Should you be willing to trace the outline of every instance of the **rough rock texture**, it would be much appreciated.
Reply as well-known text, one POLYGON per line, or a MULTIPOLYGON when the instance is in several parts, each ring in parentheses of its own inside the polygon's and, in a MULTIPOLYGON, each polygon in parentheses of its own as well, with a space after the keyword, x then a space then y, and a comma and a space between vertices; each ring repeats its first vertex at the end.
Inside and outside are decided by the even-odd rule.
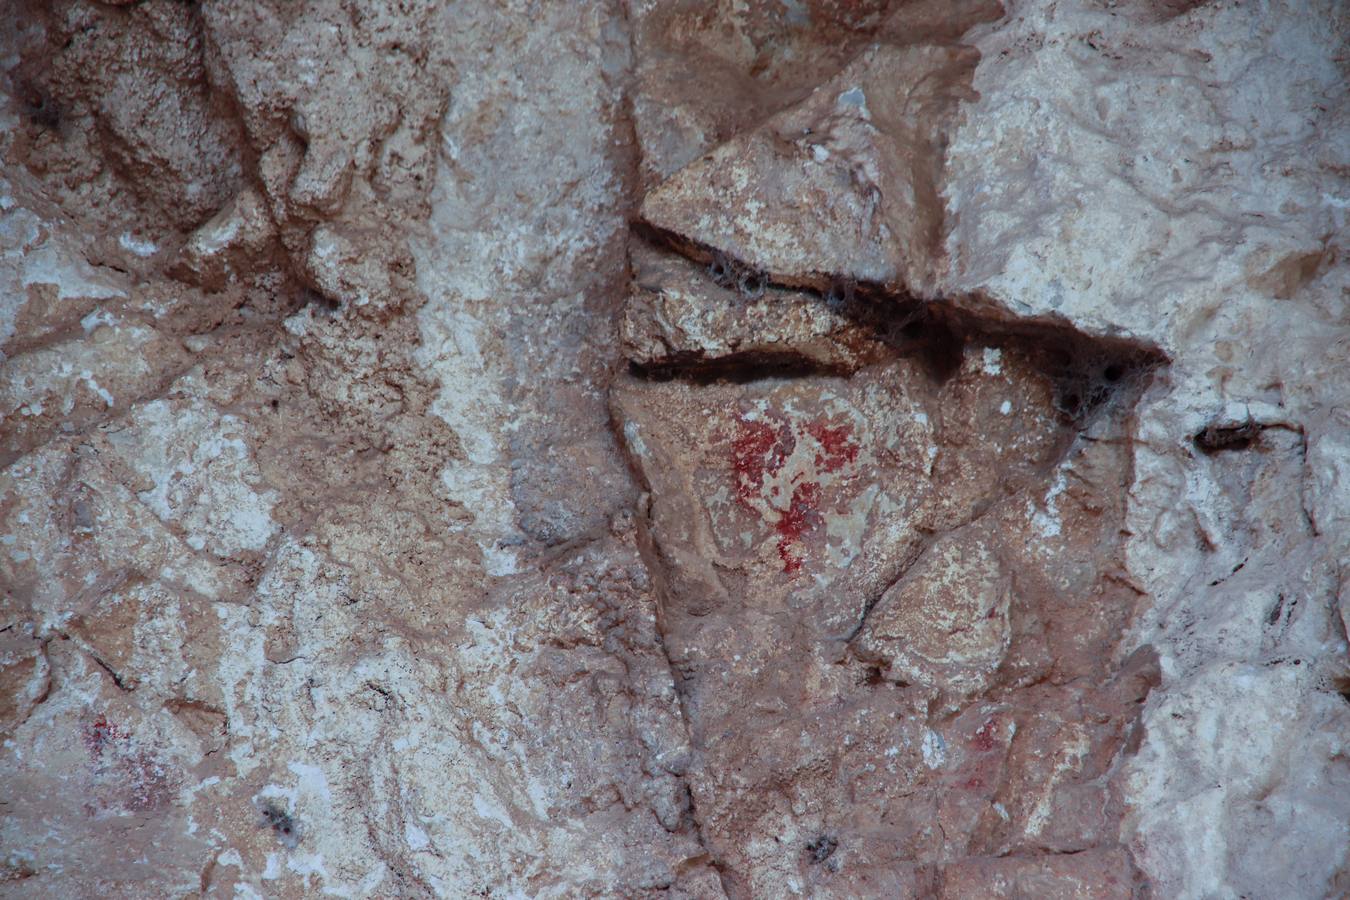
POLYGON ((5 0, 0 70, 0 896, 503 897, 1323 898, 1350 894, 1350 228, 1350 18, 1334 0, 1271 3, 1013 0, 587 0, 571 3, 5 0))

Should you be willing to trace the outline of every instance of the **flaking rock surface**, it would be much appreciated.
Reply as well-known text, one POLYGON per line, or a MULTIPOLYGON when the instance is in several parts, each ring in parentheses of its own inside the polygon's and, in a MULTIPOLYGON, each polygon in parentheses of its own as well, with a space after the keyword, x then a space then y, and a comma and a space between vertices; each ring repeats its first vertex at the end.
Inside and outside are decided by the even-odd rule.
POLYGON ((1056 2, 1052 0, 585 0, 570 3, 0 0, 0 897, 493 897, 1324 898, 1350 894, 1350 117, 1346 11, 1333 0, 1056 2))

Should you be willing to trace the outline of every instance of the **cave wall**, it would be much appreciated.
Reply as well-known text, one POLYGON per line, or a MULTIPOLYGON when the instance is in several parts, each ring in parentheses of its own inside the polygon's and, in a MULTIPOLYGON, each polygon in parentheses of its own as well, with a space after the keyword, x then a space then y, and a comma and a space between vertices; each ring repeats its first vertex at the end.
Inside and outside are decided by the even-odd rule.
POLYGON ((296 896, 1338 897, 1350 890, 1350 647, 1350 286, 1346 11, 1332 0, 1269 3, 821 0, 560 2, 5 2, 0 69, 0 895, 57 897, 296 896))

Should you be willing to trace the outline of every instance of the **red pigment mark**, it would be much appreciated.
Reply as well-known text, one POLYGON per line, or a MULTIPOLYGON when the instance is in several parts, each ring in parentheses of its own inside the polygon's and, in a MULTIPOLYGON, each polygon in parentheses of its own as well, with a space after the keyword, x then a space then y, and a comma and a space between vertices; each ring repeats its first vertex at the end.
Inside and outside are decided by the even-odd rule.
POLYGON ((755 422, 739 419, 738 430, 732 446, 732 462, 735 475, 737 499, 743 504, 749 506, 752 495, 762 487, 765 476, 774 474, 782 467, 795 445, 795 439, 786 424, 777 429, 764 422, 755 422))
POLYGON ((845 465, 855 462, 860 448, 853 438, 851 425, 843 425, 836 427, 829 426, 820 421, 809 423, 807 430, 818 442, 821 448, 815 455, 815 465, 819 471, 827 473, 836 472, 845 465))
POLYGON ((983 787, 983 781, 978 777, 971 777, 957 786, 967 790, 977 790, 983 787))
POLYGON ((175 788, 171 774, 159 760, 144 752, 134 751, 130 745, 131 730, 109 721, 105 715, 100 715, 83 727, 81 737, 92 759, 96 761, 95 772, 97 780, 83 807, 87 815, 94 816, 111 809, 142 811, 171 803, 175 788))
POLYGON ((821 488, 818 482, 804 482, 795 487, 789 509, 783 513, 775 527, 780 537, 778 544, 778 552, 784 563, 784 571, 792 575, 800 570, 803 559, 791 551, 791 545, 800 540, 801 536, 812 528, 820 520, 817 510, 821 497, 821 488))
POLYGON ((995 746, 995 736, 998 730, 998 724, 996 720, 991 718, 982 727, 976 731, 971 743, 972 748, 981 752, 987 752, 993 750, 995 746))
MULTIPOLYGON (((776 503, 770 504, 771 512, 753 502, 758 495, 767 493, 766 499, 777 499, 783 494, 778 484, 766 488, 765 481, 781 471, 797 447, 798 436, 787 421, 777 425, 742 418, 737 421, 737 432, 732 444, 732 465, 737 499, 746 508, 766 517, 778 512, 774 530, 779 534, 778 551, 786 573, 795 575, 803 565, 803 556, 794 550, 794 545, 819 524, 822 489, 818 481, 796 482, 787 510, 781 510, 776 503)), ((855 462, 860 450, 850 425, 830 426, 823 419, 806 424, 803 431, 813 437, 818 446, 814 456, 814 466, 818 474, 834 473, 855 462)))
POLYGON ((100 715, 89 725, 84 728, 83 741, 91 756, 97 759, 101 759, 105 746, 110 742, 116 740, 126 740, 129 736, 129 732, 115 724, 109 723, 105 716, 100 715))

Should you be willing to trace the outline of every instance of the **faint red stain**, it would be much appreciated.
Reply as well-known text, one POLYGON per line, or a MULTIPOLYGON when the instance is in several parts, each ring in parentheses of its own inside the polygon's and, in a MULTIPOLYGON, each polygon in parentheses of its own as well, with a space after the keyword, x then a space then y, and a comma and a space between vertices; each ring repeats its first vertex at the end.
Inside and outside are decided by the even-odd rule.
POLYGON ((998 730, 998 722, 992 718, 976 731, 971 741, 972 748, 980 752, 987 752, 995 749, 995 741, 998 730))
POLYGON ((168 772, 160 761, 145 753, 137 753, 123 761, 118 773, 122 786, 120 801, 123 808, 130 810, 146 810, 165 804, 172 798, 172 784, 168 772))
POLYGON ((113 741, 126 740, 129 736, 129 732, 114 723, 110 723, 104 715, 99 715, 95 720, 84 728, 83 741, 91 756, 97 759, 101 759, 106 746, 113 741))
POLYGON ((836 472, 845 465, 855 462, 859 452, 859 445, 853 440, 852 427, 847 424, 833 427, 819 421, 807 425, 807 431, 820 444, 820 449, 815 456, 815 464, 819 471, 829 473, 836 472))
POLYGON ((129 729, 109 721, 105 715, 100 715, 82 728, 82 740, 94 763, 95 780, 83 806, 86 813, 91 816, 110 809, 137 811, 147 810, 171 802, 174 786, 170 773, 158 759, 143 751, 135 750, 130 741, 132 735, 129 729))

